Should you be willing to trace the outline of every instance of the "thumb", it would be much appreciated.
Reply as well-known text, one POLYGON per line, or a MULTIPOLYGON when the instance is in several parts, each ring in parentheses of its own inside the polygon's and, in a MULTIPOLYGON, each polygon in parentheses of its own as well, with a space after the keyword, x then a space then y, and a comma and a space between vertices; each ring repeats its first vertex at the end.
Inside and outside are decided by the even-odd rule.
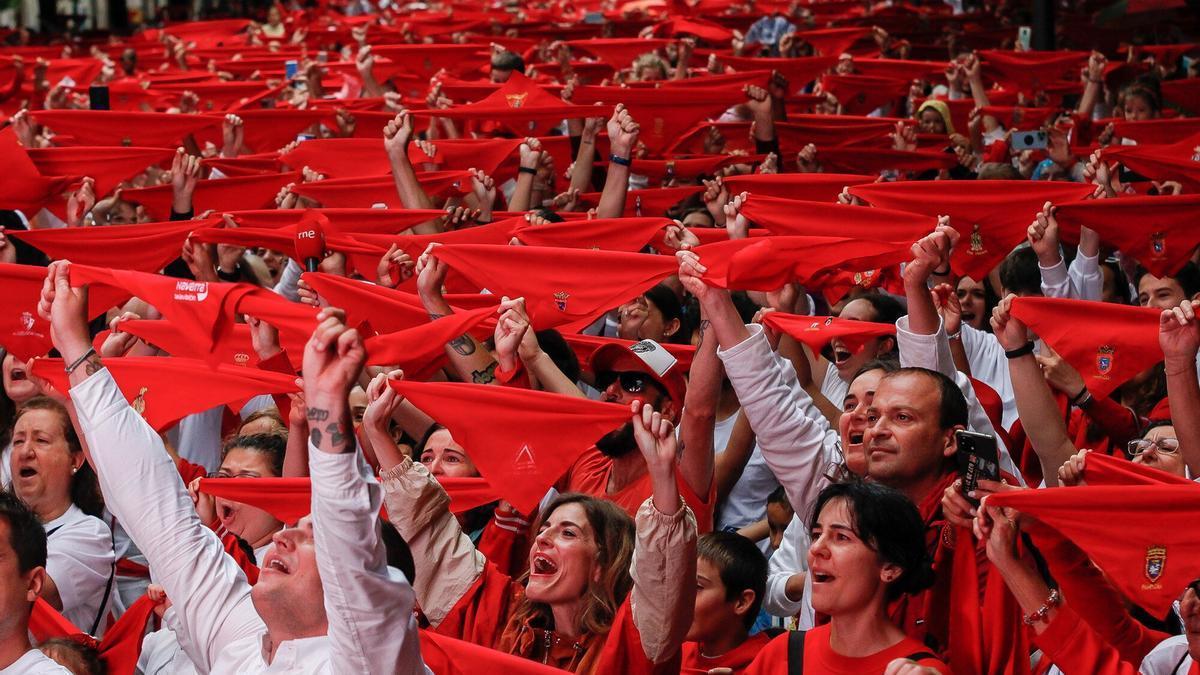
POLYGON ((55 270, 55 278, 54 280, 56 293, 65 293, 69 292, 71 288, 70 281, 70 262, 62 261, 55 270))

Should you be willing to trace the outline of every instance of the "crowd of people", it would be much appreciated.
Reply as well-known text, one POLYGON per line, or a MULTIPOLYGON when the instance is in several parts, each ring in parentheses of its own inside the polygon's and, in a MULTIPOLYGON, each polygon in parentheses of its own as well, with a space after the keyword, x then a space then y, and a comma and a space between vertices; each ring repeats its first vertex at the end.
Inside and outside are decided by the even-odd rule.
POLYGON ((1055 3, 1055 50, 1031 51, 1028 9, 1001 2, 581 2, 388 4, 274 5, 261 23, 241 18, 176 23, 127 35, 45 36, 18 29, 0 32, 0 355, 0 674, 581 673, 586 675, 1200 673, 1200 489, 1200 226, 1200 18, 1183 3, 1055 3))

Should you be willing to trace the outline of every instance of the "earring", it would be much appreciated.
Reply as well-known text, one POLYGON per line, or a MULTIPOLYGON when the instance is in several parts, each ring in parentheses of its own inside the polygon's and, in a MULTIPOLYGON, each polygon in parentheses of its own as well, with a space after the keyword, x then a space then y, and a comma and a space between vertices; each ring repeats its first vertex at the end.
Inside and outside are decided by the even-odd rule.
POLYGON ((73 467, 71 471, 72 475, 73 475, 77 473, 79 467, 73 467))

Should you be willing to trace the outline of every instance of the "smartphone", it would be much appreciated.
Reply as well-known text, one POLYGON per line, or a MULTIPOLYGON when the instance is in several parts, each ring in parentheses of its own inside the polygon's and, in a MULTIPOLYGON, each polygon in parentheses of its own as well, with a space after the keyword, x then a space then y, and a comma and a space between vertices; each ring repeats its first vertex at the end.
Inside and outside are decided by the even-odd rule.
POLYGON ((289 81, 293 80, 298 72, 298 61, 294 60, 288 60, 284 62, 285 68, 285 79, 289 81))
MULTIPOLYGON (((958 473, 961 479, 961 492, 965 496, 976 489, 980 480, 1000 481, 998 449, 995 437, 990 435, 961 430, 956 432, 958 473)), ((970 500, 977 504, 977 499, 970 500)))
POLYGON ((1020 131, 1018 132, 1013 132, 1010 139, 1011 148, 1015 151, 1031 150, 1038 149, 1046 149, 1048 145, 1048 136, 1046 131, 1020 131))
POLYGON ((89 108, 92 110, 110 110, 110 96, 109 87, 105 85, 93 85, 89 87, 89 108))
POLYGON ((1017 42, 1024 51, 1031 51, 1031 40, 1032 30, 1030 26, 1020 26, 1018 29, 1017 42))

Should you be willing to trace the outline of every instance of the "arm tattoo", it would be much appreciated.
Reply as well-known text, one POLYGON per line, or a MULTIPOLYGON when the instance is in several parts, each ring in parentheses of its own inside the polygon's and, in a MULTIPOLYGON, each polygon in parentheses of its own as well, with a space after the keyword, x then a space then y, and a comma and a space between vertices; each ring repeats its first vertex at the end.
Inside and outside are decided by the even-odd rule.
POLYGON ((463 356, 469 356, 476 352, 476 345, 470 335, 465 334, 453 340, 449 344, 457 353, 463 356))
POLYGON ((436 320, 444 317, 445 315, 433 312, 429 312, 429 318, 432 320, 436 320))
POLYGON ((98 355, 93 355, 86 360, 84 365, 86 374, 90 376, 100 371, 103 367, 100 359, 98 355))
POLYGON ((711 322, 707 319, 705 319, 700 322, 699 327, 699 339, 697 344, 697 348, 703 346, 707 331, 711 322))
POLYGON ((335 422, 330 424, 325 428, 330 437, 330 442, 332 449, 339 450, 350 441, 353 439, 353 433, 347 431, 342 422, 335 422))
POLYGON ((329 416, 329 411, 324 409, 314 408, 308 408, 306 416, 309 421, 325 421, 329 416))
POLYGON ((323 437, 321 432, 319 429, 313 428, 310 433, 310 443, 315 447, 319 448, 323 437))
POLYGON ((472 371, 471 376, 473 382, 477 384, 489 384, 495 381, 494 372, 498 365, 494 360, 489 366, 481 370, 472 371))

